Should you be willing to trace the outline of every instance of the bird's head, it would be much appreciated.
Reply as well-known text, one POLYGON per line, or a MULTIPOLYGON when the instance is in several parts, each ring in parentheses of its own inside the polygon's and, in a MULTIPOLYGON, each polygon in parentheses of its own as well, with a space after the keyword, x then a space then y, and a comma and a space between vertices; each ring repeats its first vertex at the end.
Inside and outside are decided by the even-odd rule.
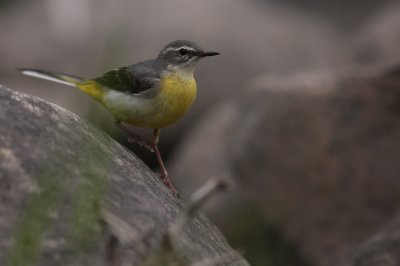
POLYGON ((205 57, 218 55, 220 53, 216 52, 205 51, 199 46, 194 42, 183 40, 177 40, 165 46, 161 51, 157 58, 164 68, 170 71, 176 71, 193 72, 196 64, 199 60, 205 57))

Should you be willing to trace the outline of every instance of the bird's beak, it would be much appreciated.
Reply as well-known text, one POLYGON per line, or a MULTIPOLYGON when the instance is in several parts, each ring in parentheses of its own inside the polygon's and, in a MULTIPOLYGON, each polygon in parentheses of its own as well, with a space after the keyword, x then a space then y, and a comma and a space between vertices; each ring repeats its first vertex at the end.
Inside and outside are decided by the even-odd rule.
POLYGON ((205 52, 203 52, 199 53, 199 56, 202 57, 213 56, 221 54, 217 52, 207 51, 205 52))

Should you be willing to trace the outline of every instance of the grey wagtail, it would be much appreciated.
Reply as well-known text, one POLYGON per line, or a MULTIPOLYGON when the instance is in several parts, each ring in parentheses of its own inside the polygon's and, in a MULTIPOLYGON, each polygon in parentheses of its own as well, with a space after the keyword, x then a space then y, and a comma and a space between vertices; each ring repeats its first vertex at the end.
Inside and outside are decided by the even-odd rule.
POLYGON ((161 128, 165 128, 175 122, 187 112, 196 97, 197 86, 193 74, 197 63, 204 57, 217 55, 220 53, 205 51, 193 42, 184 40, 177 40, 164 47, 155 59, 145 61, 132 65, 111 70, 100 77, 92 79, 87 79, 65 74, 34 69, 20 69, 23 74, 34 77, 51 81, 78 88, 100 102, 116 119, 116 125, 129 135, 129 141, 136 143, 155 153, 162 172, 160 179, 175 195, 179 196, 178 192, 171 183, 157 146, 161 128), (152 140, 150 144, 132 132, 125 124, 146 128, 154 128, 152 140))

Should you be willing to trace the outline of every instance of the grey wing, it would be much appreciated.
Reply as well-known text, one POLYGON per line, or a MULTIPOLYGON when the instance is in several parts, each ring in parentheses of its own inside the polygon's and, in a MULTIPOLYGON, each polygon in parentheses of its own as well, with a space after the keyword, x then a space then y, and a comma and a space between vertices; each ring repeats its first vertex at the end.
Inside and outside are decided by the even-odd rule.
POLYGON ((118 68, 108 72, 99 78, 93 79, 104 86, 108 87, 108 88, 124 92, 135 94, 143 93, 150 90, 150 89, 158 87, 160 77, 160 73, 159 68, 155 60, 149 60, 131 66, 118 68))

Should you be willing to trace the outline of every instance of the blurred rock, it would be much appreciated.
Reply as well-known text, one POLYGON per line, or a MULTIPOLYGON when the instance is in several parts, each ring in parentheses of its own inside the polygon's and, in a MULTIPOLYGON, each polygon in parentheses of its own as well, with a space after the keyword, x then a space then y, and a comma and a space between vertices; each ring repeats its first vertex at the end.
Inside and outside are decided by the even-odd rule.
MULTIPOLYGON (((185 187, 193 178, 198 179, 222 172, 229 172, 239 180, 239 188, 263 214, 266 223, 278 226, 288 240, 295 244, 303 256, 313 265, 327 265, 334 258, 342 254, 365 239, 398 214, 400 200, 398 176, 400 172, 399 158, 400 122, 400 71, 395 68, 378 67, 370 70, 350 69, 334 72, 318 72, 273 78, 269 76, 261 77, 248 84, 242 96, 228 102, 224 107, 209 114, 186 140, 177 154, 172 174, 185 187)), ((212 214, 221 207, 209 206, 212 214)), ((233 204, 240 202, 239 193, 233 204)), ((229 200, 224 203, 230 205, 229 200)))
MULTIPOLYGON (((108 265, 143 265, 143 260, 154 257, 163 257, 163 243, 168 229, 181 214, 185 204, 172 195, 155 174, 135 156, 102 132, 82 120, 77 116, 64 109, 31 96, 0 87, 0 265, 108 265)), ((221 233, 202 214, 198 213, 178 233, 174 243, 180 250, 167 250, 170 254, 183 256, 191 264, 209 261, 218 261, 220 265, 248 265, 246 261, 228 245, 221 233)))
POLYGON ((396 2, 396 0, 385 0, 381 1, 369 0, 338 0, 336 1, 324 0, 273 0, 272 1, 282 5, 296 7, 301 10, 311 12, 317 14, 323 21, 334 25, 344 31, 351 32, 355 30, 369 19, 369 17, 381 7, 387 4, 396 2))
POLYGON ((259 90, 249 94, 240 109, 242 111, 238 121, 244 121, 234 136, 235 142, 230 151, 234 172, 249 189, 268 220, 280 224, 290 240, 295 241, 306 256, 314 259, 316 265, 326 265, 330 258, 347 250, 368 236, 397 214, 399 206, 393 203, 398 201, 400 185, 398 181, 400 150, 396 149, 400 134, 400 123, 398 119, 400 110, 400 75, 396 73, 361 73, 352 70, 349 75, 335 76, 320 81, 311 76, 298 79, 294 78, 289 82, 258 81, 261 86, 259 90))
POLYGON ((400 220, 398 216, 391 223, 375 234, 363 243, 355 248, 335 264, 331 265, 346 266, 395 266, 400 265, 400 220))
POLYGON ((400 25, 400 3, 394 2, 377 10, 368 22, 361 26, 358 32, 354 35, 351 48, 354 52, 353 59, 355 63, 368 64, 375 64, 390 61, 398 61, 400 57, 398 52, 400 44, 400 28, 397 26, 400 25))

